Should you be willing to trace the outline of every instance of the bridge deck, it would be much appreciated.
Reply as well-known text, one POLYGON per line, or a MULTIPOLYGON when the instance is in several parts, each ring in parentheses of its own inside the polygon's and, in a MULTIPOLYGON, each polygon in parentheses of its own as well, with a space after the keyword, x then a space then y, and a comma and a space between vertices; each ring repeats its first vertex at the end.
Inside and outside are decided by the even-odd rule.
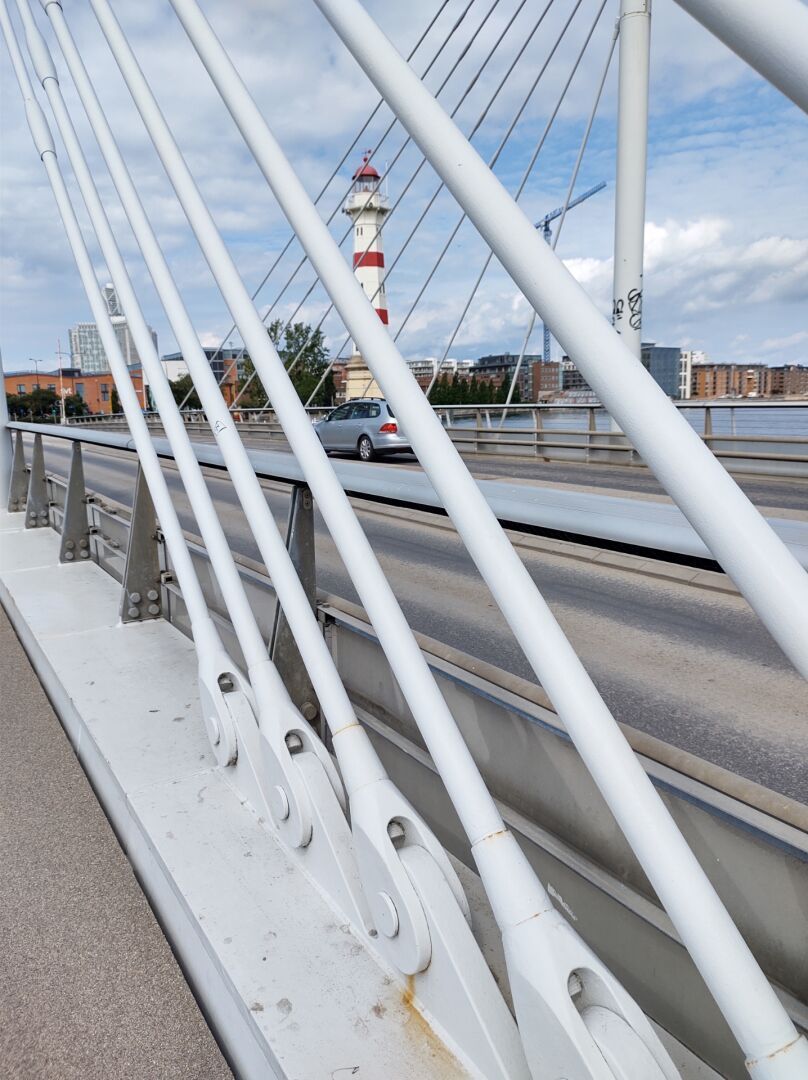
POLYGON ((0 1059, 5 1077, 98 1080, 153 1077, 217 1079, 232 1076, 109 824, 4 612, 0 609, 0 721, 3 751, 0 755, 0 918, 3 928, 3 947, 0 951, 0 985, 4 986, 3 1022, 0 1026, 0 1059))

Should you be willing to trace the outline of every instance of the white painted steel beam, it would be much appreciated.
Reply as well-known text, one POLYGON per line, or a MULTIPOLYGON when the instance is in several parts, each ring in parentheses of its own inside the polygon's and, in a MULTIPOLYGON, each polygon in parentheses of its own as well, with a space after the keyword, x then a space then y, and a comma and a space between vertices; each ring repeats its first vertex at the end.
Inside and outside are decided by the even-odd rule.
MULTIPOLYGON (((802 1041, 703 872, 635 758, 576 655, 502 531, 355 280, 289 164, 193 0, 171 0, 219 90, 372 371, 387 393, 425 468, 530 661, 742 1045, 752 1059, 766 1059, 756 1067, 759 1076, 797 1076, 800 1056, 808 1063, 808 1043, 802 1041)), ((587 358, 584 373, 634 442, 710 540, 721 562, 731 561, 786 646, 808 674, 808 577, 623 344, 436 102, 356 0, 316 0, 324 13, 482 232, 508 270, 572 356, 587 358), (774 604, 768 603, 772 572, 782 577, 774 604), (753 535, 739 545, 736 530, 748 528, 753 535), (772 555, 772 566, 762 573, 758 561, 772 555)), ((491 897, 495 912, 510 929, 522 899, 513 891, 491 897)), ((476 844, 475 854, 490 891, 489 844, 476 844)))
POLYGON ((800 0, 675 0, 678 4, 803 110, 808 113, 808 6, 800 0))
POLYGON ((615 227, 612 320, 615 330, 636 358, 641 358, 644 236, 645 219, 651 0, 621 0, 619 27, 618 123, 615 192, 615 227))

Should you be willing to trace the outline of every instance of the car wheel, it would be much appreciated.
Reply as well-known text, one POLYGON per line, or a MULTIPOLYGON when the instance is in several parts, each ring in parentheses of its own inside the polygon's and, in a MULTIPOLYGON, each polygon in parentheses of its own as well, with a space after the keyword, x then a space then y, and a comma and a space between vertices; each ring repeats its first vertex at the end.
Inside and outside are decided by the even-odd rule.
POLYGON ((375 455, 373 444, 368 436, 365 435, 360 438, 358 445, 358 450, 361 460, 366 461, 371 461, 374 459, 375 455))

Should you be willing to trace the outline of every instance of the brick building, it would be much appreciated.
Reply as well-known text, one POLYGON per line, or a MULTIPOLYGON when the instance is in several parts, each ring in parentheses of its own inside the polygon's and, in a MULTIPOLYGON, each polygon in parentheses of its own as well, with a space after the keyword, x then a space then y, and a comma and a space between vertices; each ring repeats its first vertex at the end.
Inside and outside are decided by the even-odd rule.
POLYGON ((764 380, 764 391, 766 397, 808 397, 808 366, 793 364, 770 368, 766 369, 764 380))
MULTIPOLYGON (((60 370, 34 372, 26 371, 6 374, 4 379, 6 395, 30 394, 34 389, 51 390, 58 396, 79 395, 93 414, 112 413, 112 392, 114 385, 111 373, 85 374, 74 368, 65 368, 60 370)), ((129 369, 135 391, 142 409, 146 407, 146 402, 141 368, 137 366, 129 369)))

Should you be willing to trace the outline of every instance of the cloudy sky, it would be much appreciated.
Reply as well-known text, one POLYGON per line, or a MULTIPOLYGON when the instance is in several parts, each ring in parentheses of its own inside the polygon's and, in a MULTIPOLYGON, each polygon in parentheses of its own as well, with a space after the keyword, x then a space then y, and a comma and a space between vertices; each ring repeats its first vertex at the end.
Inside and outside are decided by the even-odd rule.
MULTIPOLYGON (((808 362, 808 119, 667 0, 655 0, 645 286, 645 338, 661 343, 703 349, 716 361, 808 362)), ((500 0, 486 20, 494 0, 472 0, 467 15, 447 43, 450 27, 470 0, 450 0, 412 60, 419 75, 439 53, 425 81, 450 111, 461 102, 456 118, 465 132, 472 129, 525 39, 529 46, 490 108, 473 142, 487 158, 494 151, 574 10, 574 16, 495 166, 499 177, 515 191, 598 10, 596 0, 556 0, 532 37, 544 0, 500 0), (517 9, 521 9, 469 92, 469 84, 517 9)), ((201 0, 204 9, 312 196, 316 195, 376 104, 377 96, 310 0, 201 0)), ((282 215, 166 1, 117 0, 114 6, 251 292, 289 236, 282 215)), ((1 70, 0 212, 2 275, 0 338, 6 370, 24 369, 30 356, 53 364, 59 340, 66 351, 70 324, 91 318, 40 163, 33 150, 6 55, 1 70)), ((65 11, 204 344, 218 344, 231 322, 87 4, 70 4, 65 11)), ((569 214, 557 251, 605 313, 609 310, 613 213, 616 62, 614 62, 579 178, 577 192, 605 179, 608 188, 569 214)), ((534 220, 562 202, 611 37, 618 0, 609 0, 524 192, 522 203, 534 220)), ((405 357, 442 355, 488 251, 466 222, 398 340, 405 357)), ((520 348, 529 312, 518 290, 493 261, 449 355, 468 357, 520 348)), ((387 281, 392 331, 396 331, 460 213, 451 197, 441 194, 387 281)), ((149 321, 158 332, 161 353, 176 346, 59 56, 62 85, 149 321)), ((408 53, 439 6, 439 0, 367 1, 367 6, 402 52, 408 53)), ((387 263, 397 255, 438 182, 429 166, 423 168, 385 227, 387 263)), ((301 254, 295 244, 257 298, 262 314, 274 303, 301 254)), ((421 160, 410 144, 390 169, 387 188, 393 204, 421 160)), ((277 302, 271 314, 289 318, 314 278, 305 266, 277 302)), ((325 217, 340 205, 359 155, 355 150, 319 204, 325 217)), ((392 161, 407 138, 397 124, 377 152, 379 163, 392 161)), ((358 145, 370 148, 383 135, 392 117, 382 108, 358 145)), ((297 317, 316 321, 328 302, 317 287, 297 317)), ((345 332, 335 315, 325 323, 332 350, 340 346, 345 332)), ((106 268, 86 231, 100 281, 107 280, 106 268)), ((341 238, 347 218, 336 212, 331 228, 341 238)), ((34 14, 54 44, 39 4, 34 14)), ((538 327, 530 349, 541 349, 538 327)))

